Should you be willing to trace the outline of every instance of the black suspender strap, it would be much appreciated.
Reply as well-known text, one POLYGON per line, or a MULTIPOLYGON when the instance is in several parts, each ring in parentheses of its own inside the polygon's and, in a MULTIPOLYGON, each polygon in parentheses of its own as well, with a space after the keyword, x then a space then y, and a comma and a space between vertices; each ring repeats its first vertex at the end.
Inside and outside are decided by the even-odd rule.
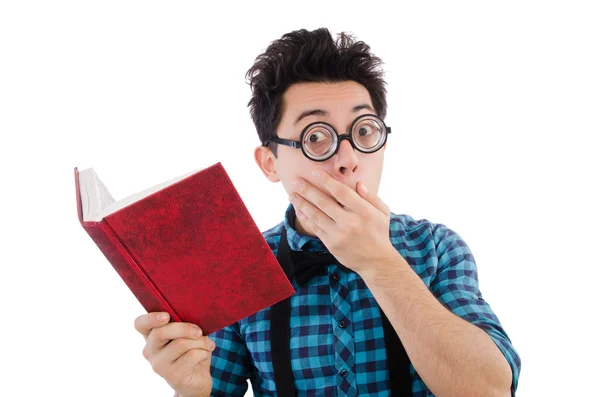
MULTIPOLYGON (((290 298, 286 298, 272 306, 271 313, 271 347, 272 359, 277 395, 281 397, 296 396, 293 374, 291 366, 290 347, 290 332, 289 327, 290 311, 289 302, 290 298)), ((289 280, 291 280, 291 268, 289 260, 289 247, 284 225, 282 232, 280 242, 278 249, 277 259, 289 280)))
POLYGON ((412 396, 412 383, 410 373, 410 361, 404 348, 396 332, 382 309, 379 307, 382 319, 386 348, 387 360, 391 385, 391 396, 396 397, 408 397, 412 396))

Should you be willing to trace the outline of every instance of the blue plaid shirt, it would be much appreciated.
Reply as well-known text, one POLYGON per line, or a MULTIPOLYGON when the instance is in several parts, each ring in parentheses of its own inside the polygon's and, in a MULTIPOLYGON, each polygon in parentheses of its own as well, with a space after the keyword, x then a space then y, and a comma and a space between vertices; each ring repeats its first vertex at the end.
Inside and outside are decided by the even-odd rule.
MULTIPOLYGON (((378 304, 358 273, 344 271, 334 263, 326 267, 328 272, 314 277, 301 287, 292 278, 292 284, 296 292, 290 299, 290 344, 291 366, 298 396, 389 396, 390 387, 383 327, 378 304)), ((444 225, 432 223, 425 219, 415 221, 411 216, 390 214, 390 241, 437 298, 453 313, 483 329, 496 344, 509 363, 513 373, 512 390, 516 391, 520 370, 520 359, 498 319, 479 291, 476 264, 469 248, 459 235, 444 225)), ((213 381, 212 396, 245 396, 250 379, 255 396, 277 396, 271 355, 270 330, 271 307, 269 307, 209 335, 217 343, 212 355, 211 370, 213 381)), ((291 203, 286 210, 284 222, 262 233, 275 256, 283 227, 285 226, 290 250, 327 251, 319 239, 301 234, 293 229, 295 213, 291 203)), ((411 364, 410 368, 413 396, 433 396, 411 364)))

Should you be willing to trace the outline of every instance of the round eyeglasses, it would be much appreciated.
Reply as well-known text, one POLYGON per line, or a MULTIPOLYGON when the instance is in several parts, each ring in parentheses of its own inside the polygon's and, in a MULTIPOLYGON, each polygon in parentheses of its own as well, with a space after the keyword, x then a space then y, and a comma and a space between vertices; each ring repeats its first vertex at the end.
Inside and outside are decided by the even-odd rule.
POLYGON ((326 122, 318 121, 309 124, 302 130, 299 141, 289 140, 276 137, 263 141, 263 146, 267 146, 271 142, 302 149, 303 154, 308 158, 314 161, 325 161, 335 155, 339 149, 341 142, 345 139, 349 140, 353 148, 363 153, 374 153, 383 147, 387 140, 387 135, 391 133, 391 127, 386 126, 384 122, 377 116, 373 114, 362 114, 353 121, 348 134, 338 135, 334 127, 326 122))

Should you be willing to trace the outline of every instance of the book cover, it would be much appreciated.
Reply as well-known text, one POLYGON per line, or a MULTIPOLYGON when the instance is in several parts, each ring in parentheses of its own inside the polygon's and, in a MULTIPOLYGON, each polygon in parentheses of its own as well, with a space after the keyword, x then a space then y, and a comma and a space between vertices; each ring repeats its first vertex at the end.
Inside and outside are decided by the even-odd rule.
MULTIPOLYGON (((81 192, 79 170, 74 168, 78 217, 81 224, 122 279, 147 312, 165 311, 170 313, 172 321, 190 322, 199 326, 207 335, 291 296, 295 292, 220 162, 183 178, 96 220, 88 220, 82 204, 82 193, 88 195, 85 189, 81 192)), ((106 191, 104 199, 109 204, 114 201, 106 191)), ((84 201, 89 207, 90 197, 86 196, 84 201)))

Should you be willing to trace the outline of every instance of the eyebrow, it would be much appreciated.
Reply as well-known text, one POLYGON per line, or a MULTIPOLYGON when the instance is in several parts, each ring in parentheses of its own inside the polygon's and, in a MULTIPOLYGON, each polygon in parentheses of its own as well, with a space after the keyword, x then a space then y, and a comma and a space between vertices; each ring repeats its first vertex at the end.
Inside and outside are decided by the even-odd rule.
MULTIPOLYGON (((330 114, 326 110, 318 109, 310 109, 302 112, 292 125, 296 125, 301 119, 313 115, 323 116, 327 116, 330 114)), ((375 113, 375 110, 368 104, 361 104, 352 108, 351 112, 354 113, 364 109, 367 109, 375 113)))

